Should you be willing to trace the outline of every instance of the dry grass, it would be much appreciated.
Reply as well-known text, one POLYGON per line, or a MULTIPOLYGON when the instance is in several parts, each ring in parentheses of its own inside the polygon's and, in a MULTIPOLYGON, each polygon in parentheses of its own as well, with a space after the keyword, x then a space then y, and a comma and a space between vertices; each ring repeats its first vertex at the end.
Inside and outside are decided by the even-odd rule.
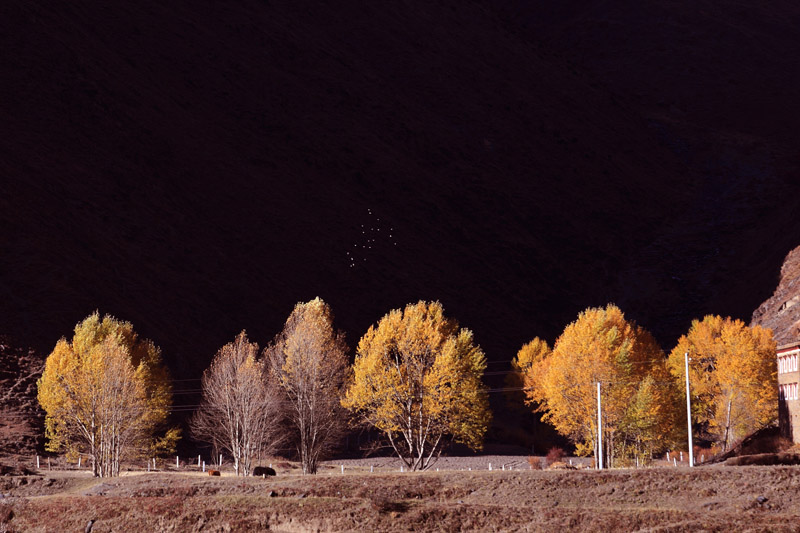
POLYGON ((52 531, 55 523, 62 531, 80 531, 90 519, 96 520, 94 532, 127 530, 134 524, 141 531, 250 531, 263 529, 302 531, 511 531, 539 531, 555 529, 594 531, 631 531, 656 528, 666 531, 728 531, 732 529, 790 531, 800 518, 800 469, 789 467, 717 467, 701 468, 663 468, 611 471, 499 471, 331 474, 305 477, 292 474, 269 479, 232 477, 212 478, 196 474, 166 473, 136 475, 101 481, 68 473, 4 479, 0 503, 0 531, 52 531))

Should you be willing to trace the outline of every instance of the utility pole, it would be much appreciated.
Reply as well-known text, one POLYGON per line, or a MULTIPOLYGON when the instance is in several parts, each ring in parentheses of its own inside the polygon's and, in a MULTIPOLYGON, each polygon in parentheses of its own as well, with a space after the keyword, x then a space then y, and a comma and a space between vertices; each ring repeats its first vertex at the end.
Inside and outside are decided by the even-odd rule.
POLYGON ((688 437, 689 459, 689 466, 694 467, 692 432, 691 410, 690 393, 689 368, 689 361, 688 352, 685 352, 685 364, 686 386, 687 417, 688 437))
POLYGON ((597 465, 599 470, 603 470, 603 451, 602 440, 601 399, 601 384, 599 380, 597 383, 597 431, 598 455, 598 461, 597 465))

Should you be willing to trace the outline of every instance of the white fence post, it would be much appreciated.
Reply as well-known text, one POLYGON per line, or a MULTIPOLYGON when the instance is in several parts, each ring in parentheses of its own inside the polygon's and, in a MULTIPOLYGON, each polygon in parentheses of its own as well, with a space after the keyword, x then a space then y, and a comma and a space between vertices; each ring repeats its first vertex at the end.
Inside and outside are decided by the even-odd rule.
POLYGON ((203 461, 202 464, 202 472, 205 473, 206 469, 205 461, 203 461))

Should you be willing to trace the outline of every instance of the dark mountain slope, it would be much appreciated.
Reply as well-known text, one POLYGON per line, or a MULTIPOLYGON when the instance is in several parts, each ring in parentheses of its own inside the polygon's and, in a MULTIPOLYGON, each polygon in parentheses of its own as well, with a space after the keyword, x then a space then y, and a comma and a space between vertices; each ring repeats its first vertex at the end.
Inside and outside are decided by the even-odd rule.
POLYGON ((772 296, 761 304, 753 313, 751 325, 757 324, 773 330, 776 342, 780 345, 800 341, 800 292, 800 248, 795 248, 786 257, 781 269, 781 275, 780 280, 772 296))
POLYGON ((41 357, 29 349, 17 347, 8 337, 0 336, 0 456, 31 454, 41 450, 44 440, 44 413, 39 406, 37 398, 37 381, 40 377, 44 366, 41 357))
MULTIPOLYGON (((456 2, 395 6, 340 2, 334 6, 248 2, 223 8, 203 2, 167 5, 147 0, 131 4, 5 3, 0 12, 3 81, 0 215, 0 327, 45 352, 95 307, 128 320, 163 348, 177 377, 197 377, 215 350, 244 327, 262 344, 278 331, 295 301, 320 296, 329 301, 352 342, 388 309, 421 298, 442 300, 448 312, 474 331, 492 359, 507 362, 521 343, 536 334, 552 339, 582 308, 615 300, 668 343, 723 287, 737 287, 721 313, 738 313, 733 301, 762 298, 759 287, 735 284, 763 266, 748 262, 726 271, 728 256, 701 255, 721 244, 733 256, 745 251, 731 229, 752 225, 756 241, 773 234, 775 219, 765 208, 784 191, 780 172, 738 176, 730 194, 747 208, 741 220, 724 200, 716 217, 701 216, 697 233, 681 223, 712 197, 725 174, 712 175, 694 158, 682 157, 668 119, 655 123, 630 94, 556 54, 559 45, 541 46, 492 3, 456 2), (660 262, 674 261, 686 235, 705 263, 681 273, 681 286, 663 283, 673 273, 660 262), (746 192, 755 186, 764 190, 752 209, 746 192), (715 220, 725 221, 719 232, 704 231, 715 220), (638 258, 658 250, 645 265, 638 258)), ((690 144, 702 143, 706 129, 699 128, 690 144)), ((733 152, 731 166, 744 165, 733 152)))
POLYGON ((619 277, 620 302, 628 309, 646 309, 640 318, 658 331, 661 337, 678 326, 687 327, 686 309, 698 316, 704 313, 724 313, 744 318, 769 295, 776 282, 781 259, 800 241, 800 224, 794 213, 798 207, 798 134, 796 125, 800 117, 800 101, 795 97, 800 78, 795 58, 800 54, 800 41, 797 37, 800 8, 794 1, 722 3, 704 0, 690 4, 665 0, 647 2, 580 0, 529 2, 505 0, 497 4, 504 18, 517 34, 559 51, 565 61, 598 81, 645 118, 662 143, 702 178, 692 197, 671 216, 658 239, 629 258, 619 277))

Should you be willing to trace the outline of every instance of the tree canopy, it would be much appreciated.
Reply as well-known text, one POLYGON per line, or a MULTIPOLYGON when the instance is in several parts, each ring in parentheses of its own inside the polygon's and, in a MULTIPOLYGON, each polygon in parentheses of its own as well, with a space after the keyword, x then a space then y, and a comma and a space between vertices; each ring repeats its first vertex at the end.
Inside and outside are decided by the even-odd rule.
POLYGON ((353 369, 353 377, 342 404, 357 413, 365 421, 385 433, 395 451, 410 469, 426 469, 435 461, 448 438, 463 443, 474 449, 480 449, 490 418, 487 390, 481 379, 486 366, 485 354, 474 342, 472 331, 460 328, 455 320, 446 318, 441 303, 421 301, 389 312, 375 326, 371 326, 359 343, 353 369))
POLYGON ((701 320, 694 320, 687 334, 681 337, 669 357, 669 370, 678 382, 683 383, 685 379, 685 353, 690 354, 689 374, 692 397, 692 420, 707 432, 709 436, 720 443, 724 451, 735 441, 777 419, 777 386, 776 345, 771 330, 760 326, 748 327, 743 321, 709 315, 701 320))
POLYGON ((95 312, 77 325, 71 342, 61 338, 47 359, 38 390, 39 401, 46 413, 45 425, 48 451, 66 450, 68 454, 89 453, 95 476, 118 476, 121 458, 137 455, 148 455, 155 450, 171 451, 179 434, 177 430, 169 430, 159 439, 156 432, 164 427, 171 403, 171 386, 166 368, 162 365, 160 351, 150 340, 140 340, 130 324, 107 315, 102 318, 95 312))
POLYGON ((579 453, 596 453, 597 431, 597 382, 602 384, 603 429, 607 464, 613 465, 614 453, 623 457, 633 455, 644 458, 650 456, 659 445, 669 445, 679 411, 675 389, 666 370, 664 354, 647 331, 626 319, 618 307, 610 304, 604 308, 590 308, 580 313, 577 320, 568 325, 551 350, 543 340, 537 338, 523 346, 512 364, 512 368, 524 385, 528 403, 544 414, 542 419, 553 424, 556 430, 576 443, 579 453))
POLYGON ((343 415, 340 401, 348 369, 347 350, 343 334, 333 329, 333 315, 329 306, 320 297, 305 303, 298 303, 288 318, 282 331, 265 353, 270 372, 280 387, 282 397, 282 411, 296 434, 296 442, 303 473, 316 473, 319 460, 335 445, 343 430, 342 423, 343 415))

